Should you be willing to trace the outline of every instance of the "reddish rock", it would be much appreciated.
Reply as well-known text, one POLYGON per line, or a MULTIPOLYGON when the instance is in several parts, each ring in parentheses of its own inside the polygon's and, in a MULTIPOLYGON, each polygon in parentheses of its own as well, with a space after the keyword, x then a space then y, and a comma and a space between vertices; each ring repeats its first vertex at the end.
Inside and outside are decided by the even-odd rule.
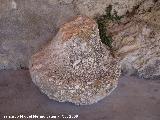
POLYGON ((92 104, 102 99, 106 96, 110 94, 116 87, 118 83, 118 79, 120 75, 120 68, 118 59, 112 57, 109 50, 108 50, 106 45, 102 44, 99 35, 98 27, 95 21, 87 17, 83 16, 79 16, 72 21, 63 25, 60 29, 56 36, 44 49, 32 56, 30 63, 30 71, 32 78, 33 82, 39 87, 42 92, 46 94, 50 98, 62 102, 68 101, 74 103, 78 105, 83 105, 92 104))

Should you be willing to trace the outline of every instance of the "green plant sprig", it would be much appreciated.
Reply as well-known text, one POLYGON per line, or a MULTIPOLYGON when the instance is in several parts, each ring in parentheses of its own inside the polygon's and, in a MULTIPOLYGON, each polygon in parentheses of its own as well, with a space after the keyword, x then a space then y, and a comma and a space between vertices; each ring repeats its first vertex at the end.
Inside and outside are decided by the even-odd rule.
POLYGON ((114 9, 114 13, 112 15, 111 13, 112 9, 112 5, 110 5, 106 8, 105 13, 105 14, 98 17, 96 19, 98 25, 99 33, 102 43, 103 43, 108 46, 112 54, 115 55, 113 54, 112 41, 113 41, 111 36, 107 34, 107 29, 106 24, 110 21, 114 21, 119 22, 120 20, 123 16, 118 16, 116 11, 114 9))

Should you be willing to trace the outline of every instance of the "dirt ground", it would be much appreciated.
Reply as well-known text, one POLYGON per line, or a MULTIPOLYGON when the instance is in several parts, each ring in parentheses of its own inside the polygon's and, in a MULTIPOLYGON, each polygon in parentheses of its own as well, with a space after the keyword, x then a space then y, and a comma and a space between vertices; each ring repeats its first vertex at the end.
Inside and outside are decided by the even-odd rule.
POLYGON ((28 70, 20 70, 14 71, 8 70, 0 71, 0 120, 4 120, 4 115, 24 115, 26 116, 31 115, 35 115, 56 116, 58 120, 63 120, 67 119, 68 115, 78 115, 78 118, 74 120, 160 120, 160 80, 146 80, 138 79, 134 77, 121 77, 119 83, 118 87, 112 92, 110 96, 109 96, 97 103, 89 106, 76 106, 70 103, 60 103, 53 100, 48 99, 48 97, 40 92, 38 88, 32 83, 30 75, 28 70))

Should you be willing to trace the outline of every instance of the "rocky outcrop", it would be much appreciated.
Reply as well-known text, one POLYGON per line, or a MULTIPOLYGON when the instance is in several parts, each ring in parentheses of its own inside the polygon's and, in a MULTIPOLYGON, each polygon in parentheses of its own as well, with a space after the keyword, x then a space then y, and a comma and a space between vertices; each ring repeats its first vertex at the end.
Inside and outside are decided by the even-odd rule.
POLYGON ((78 14, 83 14, 88 16, 93 17, 98 14, 104 14, 105 9, 109 5, 113 5, 113 9, 115 9, 118 13, 118 15, 124 15, 128 11, 133 11, 131 10, 143 0, 38 0, 40 1, 34 0, 0 0, 0 69, 13 69, 28 68, 28 61, 31 55, 40 50, 42 46, 50 41, 52 37, 56 34, 57 30, 64 22, 68 21, 74 17, 78 14))
POLYGON ((156 79, 159 75, 159 56, 159 47, 155 44, 159 45, 159 41, 160 11, 159 7, 160 5, 160 0, 95 0, 47 0, 43 1, 31 0, 0 0, 0 69, 23 69, 28 68, 28 62, 32 54, 37 52, 55 36, 60 26, 71 19, 79 14, 87 15, 88 16, 93 17, 99 14, 104 14, 105 9, 108 5, 112 5, 112 13, 115 9, 118 15, 125 15, 126 13, 130 13, 126 15, 132 19, 123 21, 119 24, 111 22, 112 25, 109 25, 108 31, 112 34, 114 40, 113 45, 117 55, 121 57, 122 61, 122 67, 123 73, 135 74, 145 78, 156 77, 156 79), (148 30, 148 32, 144 33, 142 32, 148 30), (148 50, 152 53, 147 53, 148 50), (149 37, 148 34, 152 34, 149 37))
POLYGON ((62 102, 68 101, 74 103, 78 105, 83 105, 92 104, 102 99, 106 96, 112 91, 116 88, 120 74, 120 67, 118 59, 113 57, 107 47, 101 41, 99 35, 98 27, 95 21, 87 17, 79 16, 72 21, 63 25, 60 29, 56 36, 44 49, 32 56, 30 63, 30 71, 32 78, 33 82, 39 87, 42 92, 46 94, 50 98, 62 102))
POLYGON ((129 19, 125 19, 125 18, 120 22, 122 23, 115 24, 113 23, 108 26, 109 30, 108 32, 112 35, 113 41, 112 45, 113 45, 115 52, 121 59, 121 64, 123 73, 129 73, 127 74, 132 75, 134 74, 139 76, 143 78, 155 78, 159 79, 160 77, 160 23, 159 19, 160 13, 159 15, 159 10, 157 11, 153 10, 152 12, 148 12, 144 14, 140 14, 133 17, 129 19))

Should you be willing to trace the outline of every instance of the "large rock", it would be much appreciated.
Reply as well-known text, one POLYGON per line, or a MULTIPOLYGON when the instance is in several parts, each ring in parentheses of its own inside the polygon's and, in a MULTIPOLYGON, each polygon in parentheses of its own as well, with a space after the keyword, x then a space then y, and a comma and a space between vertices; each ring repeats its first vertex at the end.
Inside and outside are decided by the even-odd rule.
POLYGON ((122 20, 122 22, 118 24, 110 24, 108 28, 108 32, 112 35, 113 40, 113 44, 115 52, 121 59, 121 64, 123 73, 126 73, 130 75, 137 75, 143 78, 155 78, 160 79, 160 23, 160 13, 159 9, 158 11, 153 10, 152 12, 148 12, 144 14, 136 15, 136 16, 131 18, 131 19, 122 20))
POLYGON ((78 16, 77 18, 70 22, 63 25, 60 29, 56 36, 44 49, 32 56, 30 63, 30 71, 32 78, 33 82, 39 87, 42 92, 46 94, 50 98, 62 102, 68 101, 74 103, 78 105, 83 105, 92 104, 102 99, 106 96, 110 94, 116 87, 118 82, 118 78, 120 75, 120 69, 119 62, 117 58, 113 58, 108 49, 106 45, 102 44, 99 35, 98 27, 95 21, 87 17, 82 16, 78 16))

